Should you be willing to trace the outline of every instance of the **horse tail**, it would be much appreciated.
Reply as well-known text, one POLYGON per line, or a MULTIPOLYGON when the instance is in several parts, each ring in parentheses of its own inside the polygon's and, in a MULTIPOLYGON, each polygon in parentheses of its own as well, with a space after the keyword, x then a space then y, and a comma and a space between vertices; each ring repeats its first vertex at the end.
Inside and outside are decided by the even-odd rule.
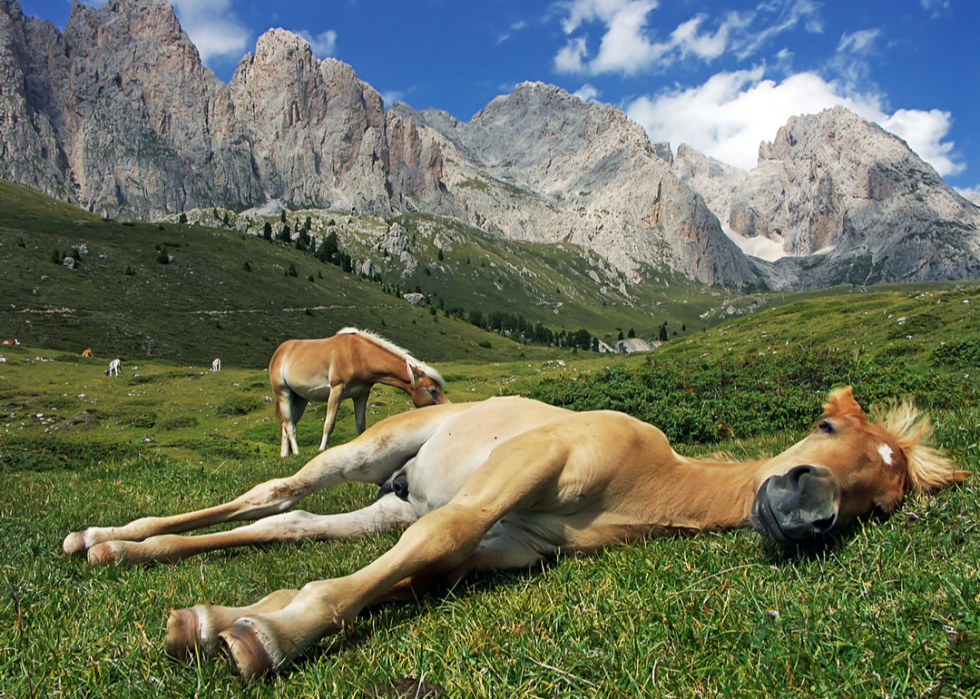
POLYGON ((281 430, 283 428, 285 419, 281 409, 280 404, 278 398, 274 396, 273 398, 274 408, 274 413, 276 421, 281 430))
POLYGON ((282 373, 281 345, 274 354, 269 367, 269 376, 273 395, 274 411, 275 419, 281 430, 285 427, 286 419, 281 407, 280 400, 280 395, 283 390, 288 395, 293 393, 282 373))

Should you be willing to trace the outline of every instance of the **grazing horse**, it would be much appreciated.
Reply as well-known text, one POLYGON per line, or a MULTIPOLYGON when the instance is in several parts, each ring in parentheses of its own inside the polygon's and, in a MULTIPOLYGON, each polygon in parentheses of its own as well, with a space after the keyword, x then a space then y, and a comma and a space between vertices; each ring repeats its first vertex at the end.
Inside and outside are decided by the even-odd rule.
POLYGON ((296 427, 309 402, 328 402, 319 452, 325 449, 334 426, 340 401, 349 398, 353 399, 357 433, 362 434, 366 428, 366 408, 370 390, 377 383, 393 386, 408 393, 416 407, 450 403, 444 392, 444 381, 439 373, 392 343, 374 334, 353 328, 344 328, 331 338, 306 340, 289 340, 281 344, 273 354, 269 367, 269 376, 274 396, 275 414, 281 429, 281 457, 299 453, 296 437, 296 427))
POLYGON ((219 358, 215 358, 212 363, 211 368, 211 372, 221 372, 221 361, 219 358))
POLYGON ((930 444, 931 424, 907 402, 869 421, 848 387, 831 393, 813 433, 784 452, 767 460, 733 463, 687 458, 674 452, 661 430, 619 412, 577 412, 518 397, 493 398, 477 403, 444 405, 392 416, 348 443, 319 454, 291 477, 271 480, 222 505, 182 515, 140 519, 118 528, 91 528, 67 535, 62 548, 70 554, 86 553, 90 564, 170 562, 204 551, 282 541, 343 539, 408 526, 396 545, 372 563, 347 577, 311 582, 300 590, 279 590, 247 607, 196 606, 170 613, 164 648, 169 655, 194 657, 196 648, 210 654, 223 642, 243 677, 250 678, 281 669, 317 640, 349 625, 365 606, 413 595, 435 580, 455 581, 471 571, 523 567, 562 551, 584 551, 672 531, 734 528, 751 523, 761 535, 781 544, 820 538, 878 510, 888 513, 898 507, 908 489, 938 489, 964 480, 968 475, 930 444), (356 512, 317 516, 288 509, 311 492, 352 479, 383 484, 376 502, 356 512), (238 529, 194 536, 173 534, 221 522, 259 519, 238 529))
POLYGON ((119 359, 115 359, 110 362, 108 368, 104 372, 104 376, 108 376, 112 375, 117 376, 119 375, 120 365, 121 363, 119 359))
POLYGON ((91 348, 86 348, 81 354, 82 357, 93 357, 93 352, 91 348))

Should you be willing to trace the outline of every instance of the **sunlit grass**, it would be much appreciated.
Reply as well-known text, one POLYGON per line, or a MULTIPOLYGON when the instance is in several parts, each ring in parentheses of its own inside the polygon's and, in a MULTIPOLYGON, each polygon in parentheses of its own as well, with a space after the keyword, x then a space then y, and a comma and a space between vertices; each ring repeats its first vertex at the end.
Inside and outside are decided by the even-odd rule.
MULTIPOLYGON (((162 653, 163 628, 168 610, 205 602, 245 605, 272 590, 348 573, 368 563, 398 540, 394 534, 344 543, 285 545, 207 554, 172 565, 95 569, 60 552, 61 540, 72 529, 200 508, 235 497, 256 482, 290 473, 316 452, 323 412, 307 415, 300 424, 302 457, 280 460, 263 372, 230 367, 220 373, 148 362, 112 381, 102 376, 100 362, 34 361, 56 355, 21 348, 6 351, 0 386, 0 571, 5 585, 0 610, 0 697, 106 696, 291 697, 355 696, 403 677, 423 677, 455 696, 496 697, 583 696, 975 696, 980 690, 980 574, 975 543, 980 513, 977 481, 937 495, 915 494, 889 520, 868 522, 820 551, 784 555, 770 549, 750 530, 655 539, 585 557, 565 556, 530 570, 481 575, 413 603, 388 605, 364 613, 345 633, 326 639, 275 678, 245 686, 222 662, 172 663, 162 653), (91 426, 54 429, 85 408, 95 416, 91 426), (239 403, 250 410, 240 413, 219 408, 239 403), (172 422, 190 415, 196 423, 172 422)), ((601 367, 594 359, 566 364, 529 361, 498 365, 443 365, 454 401, 531 388, 543 377, 584 374, 601 367)), ((965 468, 977 471, 980 411, 973 405, 936 413, 940 439, 965 468)), ((352 483, 309 498, 301 507, 316 512, 348 511, 374 500, 374 486, 352 483)), ((687 454, 725 448, 742 457, 781 450, 801 434, 788 431, 713 445, 679 444, 687 454)), ((409 408, 405 394, 379 389, 370 399, 369 423, 409 408)), ((353 437, 353 415, 345 406, 334 434, 335 444, 353 437)))

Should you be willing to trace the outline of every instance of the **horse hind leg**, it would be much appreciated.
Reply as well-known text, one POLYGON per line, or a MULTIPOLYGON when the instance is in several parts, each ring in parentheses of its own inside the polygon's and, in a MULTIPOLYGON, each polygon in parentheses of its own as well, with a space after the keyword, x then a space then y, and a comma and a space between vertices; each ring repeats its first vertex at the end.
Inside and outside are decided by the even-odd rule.
POLYGON ((297 425, 304 413, 308 402, 298 394, 287 388, 284 392, 276 397, 280 417, 281 433, 281 457, 285 458, 292 453, 298 455, 299 451, 296 434, 297 425))
POLYGON ((319 451, 322 452, 326 449, 330 435, 335 425, 342 394, 342 386, 331 387, 327 402, 327 407, 325 413, 323 431, 319 451))

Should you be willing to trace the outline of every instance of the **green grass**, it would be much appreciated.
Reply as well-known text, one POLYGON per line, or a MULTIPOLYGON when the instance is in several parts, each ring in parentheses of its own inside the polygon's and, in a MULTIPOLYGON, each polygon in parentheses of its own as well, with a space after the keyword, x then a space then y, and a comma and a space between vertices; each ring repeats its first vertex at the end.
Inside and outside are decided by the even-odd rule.
POLYGON ((494 336, 491 351, 478 345, 490 336, 465 322, 437 317, 383 292, 380 286, 289 248, 237 232, 167 223, 154 224, 107 221, 13 184, 0 182, 0 309, 0 337, 78 355, 88 346, 105 362, 117 356, 132 361, 155 359, 202 366, 219 356, 225 365, 265 368, 275 348, 285 339, 327 336, 348 325, 378 332, 427 361, 464 360, 496 360, 551 356, 552 352, 494 336), (87 250, 75 270, 50 261, 54 250, 64 253, 84 244, 87 250), (175 258, 171 264, 158 264, 159 245, 175 258), (296 278, 284 274, 291 262, 298 269, 296 278), (242 268, 248 260, 251 272, 242 268))
MULTIPOLYGON (((273 590, 350 572, 370 562, 398 539, 393 534, 344 543, 289 545, 208 554, 167 566, 95 569, 61 554, 61 540, 72 530, 200 508, 233 498, 258 482, 290 473, 316 453, 324 407, 310 410, 298 426, 302 457, 281 460, 264 366, 283 338, 324 336, 347 324, 379 331, 441 369, 454 402, 516 392, 586 409, 614 406, 664 426, 680 452, 695 455, 723 449, 743 458, 781 451, 807 432, 828 388, 852 381, 863 403, 911 393, 933 412, 938 438, 962 467, 977 472, 980 446, 978 288, 972 284, 941 284, 738 297, 661 274, 626 298, 588 275, 593 263, 574 248, 497 243, 460 224, 432 217, 403 218, 432 266, 402 288, 429 280, 425 291, 487 301, 505 309, 607 334, 634 326, 641 337, 667 319, 673 339, 650 356, 605 356, 528 347, 407 306, 374 285, 252 236, 194 226, 108 222, 12 185, 0 183, 0 334, 25 344, 0 352, 0 523, 0 697, 318 697, 374 695, 394 679, 422 676, 454 696, 497 697, 785 696, 980 697, 980 576, 976 540, 980 510, 978 476, 943 494, 915 494, 888 520, 865 523, 818 551, 775 552, 749 531, 656 539, 586 557, 563 557, 531 570, 486 574, 411 604, 388 605, 361 615, 353 627, 319 644, 277 678, 246 686, 220 662, 172 663, 161 654, 166 613, 196 603, 245 604, 273 590), (85 242, 89 250, 74 272, 51 262, 52 253, 85 242), (458 237, 437 271, 434 234, 458 237), (123 376, 103 377, 106 361, 122 356, 123 376), (175 264, 158 264, 156 245, 166 246, 175 264), (207 371, 215 355, 225 363, 220 375, 207 371), (96 349, 95 360, 78 356, 86 345, 96 349), (283 274, 290 261, 298 267, 296 279, 283 274)), ((352 510, 374 500, 374 486, 350 484, 308 498, 301 507, 320 513, 352 510)), ((406 394, 381 387, 371 393, 368 423, 411 408, 406 394)), ((342 404, 332 445, 354 437, 350 402, 342 404)))
MULTIPOLYGON (((161 651, 167 611, 201 602, 244 604, 274 590, 349 572, 371 561, 398 540, 394 534, 345 543, 289 545, 208 554, 168 566, 93 569, 60 553, 63 536, 86 525, 120 523, 139 516, 182 512, 230 499, 257 482, 289 473, 314 454, 323 408, 300 422, 302 457, 280 460, 263 371, 232 367, 217 373, 160 362, 125 363, 122 378, 103 378, 101 362, 87 362, 52 351, 4 347, 0 367, 0 567, 5 593, 0 608, 0 696, 189 696, 298 697, 359 696, 404 676, 423 677, 455 696, 976 696, 980 691, 980 568, 975 543, 980 509, 976 477, 962 487, 934 495, 916 494, 889 520, 865 523, 820 551, 781 555, 750 531, 655 539, 585 557, 563 557, 535 569, 482 575, 415 603, 388 605, 363 614, 351 629, 325 640, 276 678, 246 686, 219 661, 184 664, 167 661, 161 651), (91 422, 59 427, 85 409, 91 422)), ((619 377, 611 395, 641 387, 665 393, 658 409, 663 420, 687 413, 684 383, 703 401, 727 391, 749 398, 728 417, 736 435, 720 442, 681 432, 675 444, 682 453, 696 454, 721 448, 743 457, 781 450, 803 435, 808 416, 818 414, 824 387, 852 379, 855 360, 882 394, 901 389, 904 375, 868 360, 842 359, 825 347, 789 348, 782 364, 770 359, 733 364, 727 379, 723 368, 698 370, 704 353, 731 354, 708 332, 696 357, 601 357, 562 355, 565 366, 550 360, 440 364, 454 401, 567 387, 600 405, 599 377, 619 377), (779 408, 789 395, 801 418, 767 431, 757 417, 779 408), (764 391, 766 378, 784 381, 783 393, 764 391), (651 379, 676 381, 672 390, 651 379)), ((961 368, 908 370, 921 382, 911 387, 933 405, 940 440, 964 468, 977 471, 980 418, 973 392, 937 400, 945 381, 963 381, 961 368)), ((374 486, 349 484, 304 500, 302 508, 315 512, 350 510, 373 500, 374 486)), ((371 395, 368 423, 409 408, 407 395, 384 388, 371 395)), ((353 437, 353 415, 345 404, 332 441, 338 443, 353 437)), ((643 410, 640 395, 626 410, 643 410)), ((865 323, 840 327, 864 332, 865 323)))

